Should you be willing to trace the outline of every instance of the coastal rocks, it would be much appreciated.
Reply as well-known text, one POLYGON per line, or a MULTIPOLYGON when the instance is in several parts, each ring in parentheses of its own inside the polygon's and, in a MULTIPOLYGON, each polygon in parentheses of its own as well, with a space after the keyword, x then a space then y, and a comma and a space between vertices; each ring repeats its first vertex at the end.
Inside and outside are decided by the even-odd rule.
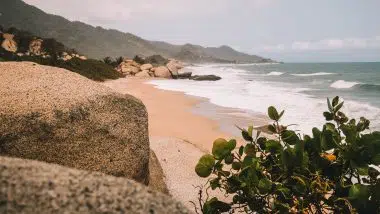
POLYGON ((125 75, 133 75, 137 74, 140 70, 140 69, 134 66, 127 64, 122 64, 119 68, 119 72, 120 72, 125 75))
POLYGON ((147 57, 144 59, 145 63, 149 63, 155 66, 163 66, 167 64, 168 62, 168 60, 160 55, 153 55, 148 57, 147 57))
POLYGON ((175 78, 176 78, 178 74, 178 72, 177 65, 175 63, 171 62, 169 62, 166 66, 170 72, 174 79, 175 78))
POLYGON ((149 70, 144 70, 140 72, 135 75, 137 77, 143 78, 147 78, 151 77, 149 73, 149 70))
POLYGON ((13 53, 17 52, 17 44, 14 40, 14 35, 12 34, 5 33, 2 35, 4 40, 3 41, 1 45, 2 48, 9 52, 13 52, 13 53))
POLYGON ((182 73, 178 73, 177 78, 178 79, 188 79, 192 76, 192 72, 184 72, 182 73))
POLYGON ((191 80, 200 81, 216 81, 221 79, 221 77, 214 75, 195 75, 190 77, 191 80))
POLYGON ((142 185, 133 181, 123 178, 119 178, 107 175, 97 172, 92 172, 74 169, 52 164, 36 161, 5 157, 0 157, 0 200, 2 204, 0 207, 0 213, 91 213, 154 213, 158 214, 165 213, 177 213, 181 214, 190 213, 183 205, 164 194, 150 190, 142 185))
POLYGON ((158 67, 154 69, 154 73, 156 77, 165 78, 170 78, 168 79, 172 78, 172 76, 168 68, 164 66, 159 66, 161 67, 158 67))
POLYGON ((117 94, 107 87, 98 84, 75 73, 59 68, 44 66, 29 62, 1 62, 0 67, 0 78, 2 82, 0 86, 0 103, 5 104, 0 106, 0 139, 1 144, 0 155, 38 160, 91 171, 99 171, 110 175, 126 177, 145 184, 149 183, 149 154, 148 120, 146 108, 141 101, 129 95, 117 94))
POLYGON ((42 54, 42 46, 43 40, 41 39, 34 39, 36 40, 32 40, 29 45, 29 53, 33 55, 37 55, 38 56, 42 54))
POLYGON ((144 64, 140 66, 140 70, 143 70, 141 71, 145 70, 149 70, 153 68, 152 64, 144 64))

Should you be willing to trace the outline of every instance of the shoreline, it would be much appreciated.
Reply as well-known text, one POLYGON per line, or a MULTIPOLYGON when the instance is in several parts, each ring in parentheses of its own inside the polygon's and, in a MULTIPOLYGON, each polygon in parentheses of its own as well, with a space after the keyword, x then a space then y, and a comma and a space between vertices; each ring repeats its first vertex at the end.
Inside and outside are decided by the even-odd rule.
MULTIPOLYGON (((239 109, 221 107, 210 103, 208 99, 185 94, 181 92, 160 89, 148 82, 153 79, 141 79, 128 77, 107 81, 101 84, 106 86, 119 93, 125 94, 129 94, 141 100, 146 107, 148 112, 149 128, 150 148, 155 152, 163 170, 165 177, 164 179, 171 195, 191 210, 194 210, 194 205, 188 201, 198 202, 198 191, 195 187, 205 185, 208 180, 197 176, 194 170, 195 166, 202 155, 211 152, 213 141, 220 137, 228 139, 235 138, 239 143, 243 143, 240 132, 235 126, 236 125, 246 128, 255 118, 243 111, 239 109)), ((211 195, 217 196, 223 200, 224 195, 214 191, 211 195)), ((263 122, 265 119, 258 116, 258 120, 263 122)))

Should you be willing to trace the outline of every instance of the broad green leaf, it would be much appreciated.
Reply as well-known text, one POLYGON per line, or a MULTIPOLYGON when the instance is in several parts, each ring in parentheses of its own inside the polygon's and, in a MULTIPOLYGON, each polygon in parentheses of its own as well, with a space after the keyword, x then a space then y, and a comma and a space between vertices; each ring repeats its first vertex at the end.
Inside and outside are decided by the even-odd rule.
POLYGON ((228 143, 225 139, 221 138, 217 139, 216 139, 213 144, 212 153, 214 155, 215 159, 220 160, 227 156, 231 152, 230 147, 228 143))
POLYGON ((278 141, 272 140, 268 140, 265 144, 265 151, 270 152, 276 154, 274 153, 279 153, 281 151, 282 147, 282 146, 278 141))
POLYGON ((323 114, 326 120, 329 121, 333 120, 334 118, 334 114, 329 112, 324 112, 323 114))
POLYGON ((369 194, 368 187, 364 185, 360 184, 356 184, 352 185, 349 191, 349 199, 353 200, 357 200, 364 201, 368 200, 369 194))
POLYGON ((244 148, 246 148, 244 146, 240 146, 239 151, 239 155, 242 156, 244 152, 244 148))
POLYGON ((232 168, 235 170, 240 170, 241 168, 241 163, 239 162, 233 162, 232 164, 232 168))
POLYGON ((336 107, 335 106, 339 103, 339 96, 337 96, 333 98, 332 102, 332 106, 336 107))
POLYGON ((268 125, 268 127, 267 127, 269 131, 273 133, 277 133, 277 131, 274 125, 268 125))
POLYGON ((288 169, 290 169, 294 167, 296 163, 294 162, 295 156, 294 150, 290 148, 285 149, 282 153, 281 158, 281 159, 284 166, 288 169))
POLYGON ((230 139, 232 140, 228 141, 227 146, 230 151, 232 151, 236 148, 236 144, 237 144, 235 139, 230 139))
POLYGON ((203 155, 198 162, 195 168, 195 172, 201 177, 208 177, 211 173, 214 166, 215 161, 213 156, 208 154, 204 155, 203 155))
POLYGON ((230 155, 226 156, 224 160, 227 165, 232 164, 234 159, 234 157, 231 153, 230 155))
POLYGON ((284 114, 285 110, 281 111, 281 113, 279 115, 279 119, 281 119, 281 118, 284 114))
POLYGON ((249 135, 248 131, 244 130, 242 130, 242 136, 244 140, 251 142, 253 141, 253 138, 249 135))
POLYGON ((261 179, 260 180, 258 186, 258 188, 261 194, 265 194, 269 192, 270 191, 272 187, 272 183, 269 179, 265 178, 261 179))
POLYGON ((344 103, 345 102, 341 102, 341 103, 334 107, 334 112, 337 112, 343 107, 344 103))
POLYGON ((290 145, 295 145, 299 140, 299 138, 295 132, 290 130, 286 130, 282 132, 281 135, 283 141, 290 145))
POLYGON ((275 107, 271 106, 268 108, 268 114, 269 118, 273 120, 278 121, 280 117, 279 116, 278 112, 275 107))
POLYGON ((256 150, 254 146, 255 145, 249 144, 247 144, 244 149, 244 153, 248 156, 250 156, 254 157, 256 154, 256 150))

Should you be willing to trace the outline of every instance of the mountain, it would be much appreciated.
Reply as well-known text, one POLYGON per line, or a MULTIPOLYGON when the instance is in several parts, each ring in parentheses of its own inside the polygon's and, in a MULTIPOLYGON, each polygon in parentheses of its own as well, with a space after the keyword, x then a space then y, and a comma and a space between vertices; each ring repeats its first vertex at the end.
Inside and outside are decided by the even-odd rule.
POLYGON ((149 41, 132 34, 110 29, 105 29, 101 27, 96 27, 77 21, 72 22, 60 16, 49 14, 20 0, 0 0, 0 25, 6 28, 13 27, 29 31, 41 37, 54 38, 63 43, 65 46, 74 48, 79 52, 93 58, 103 58, 107 56, 115 57, 119 56, 123 56, 131 58, 136 55, 142 55, 147 56, 156 54, 160 54, 166 57, 170 57, 177 58, 183 61, 192 62, 209 62, 244 63, 271 62, 272 60, 239 52, 227 46, 215 47, 204 47, 190 44, 182 45, 175 45, 159 41, 149 41))

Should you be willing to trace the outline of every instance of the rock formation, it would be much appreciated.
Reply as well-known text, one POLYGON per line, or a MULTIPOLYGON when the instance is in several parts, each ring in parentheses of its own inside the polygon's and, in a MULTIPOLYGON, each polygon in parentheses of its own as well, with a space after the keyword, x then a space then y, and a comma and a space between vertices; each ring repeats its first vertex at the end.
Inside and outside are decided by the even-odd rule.
POLYGON ((3 41, 1 45, 2 48, 9 52, 13 52, 13 53, 17 52, 17 44, 14 40, 14 35, 12 34, 11 34, 6 33, 2 34, 4 40, 3 41))
POLYGON ((41 39, 34 39, 36 40, 32 40, 29 45, 29 53, 35 55, 39 56, 40 55, 42 54, 42 46, 43 40, 41 39))
POLYGON ((29 62, 2 62, 0 66, 0 104, 0 155, 32 159, 58 164, 75 168, 93 171, 99 171, 110 175, 126 177, 148 185, 149 179, 149 154, 148 119, 146 109, 142 102, 131 96, 114 93, 111 89, 100 85, 75 73, 59 68, 44 66, 29 62))
POLYGON ((181 214, 190 213, 183 205, 164 194, 152 191, 140 184, 127 179, 110 176, 97 172, 92 172, 68 168, 62 166, 35 161, 4 157, 0 157, 0 213, 42 213, 63 213, 139 213, 143 214, 148 213, 153 213, 157 214, 166 213, 177 213, 181 214))

